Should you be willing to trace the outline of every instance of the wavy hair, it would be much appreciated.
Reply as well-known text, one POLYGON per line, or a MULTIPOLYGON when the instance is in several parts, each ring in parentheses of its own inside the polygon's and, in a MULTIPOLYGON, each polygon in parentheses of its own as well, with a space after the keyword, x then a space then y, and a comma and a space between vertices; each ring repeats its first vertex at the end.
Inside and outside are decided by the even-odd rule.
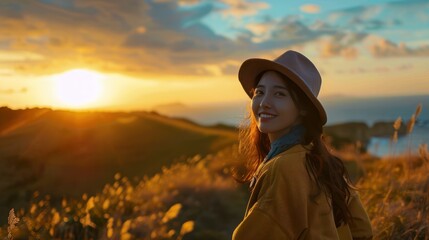
MULTIPOLYGON (((311 148, 306 155, 306 167, 310 177, 314 180, 319 190, 314 197, 318 195, 324 190, 326 196, 331 198, 335 222, 337 227, 344 223, 349 223, 353 220, 347 205, 350 195, 350 188, 357 189, 352 184, 348 173, 341 159, 335 156, 329 152, 324 142, 323 129, 320 118, 316 109, 306 95, 287 77, 279 72, 286 85, 295 104, 301 112, 303 110, 307 113, 302 118, 302 123, 306 129, 303 145, 311 144, 311 148)), ((236 168, 234 172, 234 178, 239 182, 244 183, 250 181, 257 168, 271 149, 268 134, 260 132, 257 126, 257 122, 253 114, 250 102, 247 106, 247 115, 240 124, 239 129, 239 153, 245 160, 243 169, 236 168)), ((258 82, 263 73, 258 76, 258 82)))

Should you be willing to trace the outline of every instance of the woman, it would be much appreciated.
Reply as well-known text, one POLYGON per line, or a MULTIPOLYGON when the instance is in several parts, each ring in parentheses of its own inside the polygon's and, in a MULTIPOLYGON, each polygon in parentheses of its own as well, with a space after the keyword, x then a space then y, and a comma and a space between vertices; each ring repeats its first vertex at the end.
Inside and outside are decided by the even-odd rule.
POLYGON ((251 99, 250 126, 240 129, 240 151, 246 155, 248 172, 243 177, 242 181, 250 181, 251 194, 243 220, 236 228, 232 236, 233 240, 308 239, 372 239, 372 230, 368 216, 362 205, 358 194, 352 185, 347 172, 341 160, 330 153, 322 141, 322 126, 326 124, 327 118, 324 108, 317 98, 321 85, 321 76, 311 61, 300 53, 293 51, 287 51, 273 61, 255 58, 246 60, 240 67, 239 78, 242 87, 251 99))

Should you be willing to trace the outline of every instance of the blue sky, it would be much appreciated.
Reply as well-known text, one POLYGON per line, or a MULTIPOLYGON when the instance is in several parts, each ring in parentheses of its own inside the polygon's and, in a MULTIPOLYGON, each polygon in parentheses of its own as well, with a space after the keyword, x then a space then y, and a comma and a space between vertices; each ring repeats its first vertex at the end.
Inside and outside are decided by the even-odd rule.
MULTIPOLYGON (((203 18, 202 22, 208 25, 215 32, 226 37, 235 38, 241 29, 237 29, 237 25, 244 29, 248 24, 265 22, 267 18, 279 20, 283 18, 294 18, 307 25, 311 25, 321 21, 329 24, 334 28, 379 35, 386 38, 395 43, 406 42, 416 47, 419 45, 414 42, 427 42, 429 35, 428 30, 429 25, 428 12, 428 1, 388 1, 390 0, 376 1, 290 1, 273 0, 263 2, 267 4, 254 14, 240 16, 236 15, 230 15, 227 17, 223 17, 215 11, 203 18), (313 6, 314 12, 308 11, 313 6), (332 18, 337 14, 339 18, 332 18), (414 32, 414 34, 405 34, 410 33, 414 32)), ((228 9, 228 5, 218 3, 214 5, 222 9, 228 9)), ((199 4, 213 4, 211 1, 199 4)))
POLYGON ((224 101, 233 101, 247 98, 237 81, 237 73, 241 63, 247 58, 256 57, 273 59, 290 48, 300 51, 311 59, 321 71, 323 80, 321 96, 338 95, 372 96, 377 95, 407 95, 424 94, 429 92, 427 61, 429 54, 429 1, 416 0, 392 1, 349 1, 327 0, 323 1, 249 0, 111 0, 97 1, 77 0, 3 0, 0 4, 0 104, 19 106, 35 104, 52 105, 52 101, 44 97, 50 76, 76 69, 87 69, 104 75, 111 80, 106 82, 118 89, 122 89, 108 105, 140 107, 136 102, 143 98, 146 105, 173 102, 215 102, 222 94, 224 101), (119 97, 125 92, 131 92, 136 89, 142 89, 127 101, 119 97))

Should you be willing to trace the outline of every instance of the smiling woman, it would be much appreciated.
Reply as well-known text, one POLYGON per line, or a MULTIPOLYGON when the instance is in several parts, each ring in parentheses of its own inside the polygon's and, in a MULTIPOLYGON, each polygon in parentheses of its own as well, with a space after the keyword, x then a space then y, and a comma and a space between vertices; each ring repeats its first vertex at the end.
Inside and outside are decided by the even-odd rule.
POLYGON ((83 108, 96 101, 100 98, 103 89, 103 85, 101 80, 103 76, 99 73, 83 69, 75 69, 77 70, 72 70, 59 75, 56 75, 52 78, 54 86, 54 93, 57 99, 59 100, 68 107, 73 108, 83 108))

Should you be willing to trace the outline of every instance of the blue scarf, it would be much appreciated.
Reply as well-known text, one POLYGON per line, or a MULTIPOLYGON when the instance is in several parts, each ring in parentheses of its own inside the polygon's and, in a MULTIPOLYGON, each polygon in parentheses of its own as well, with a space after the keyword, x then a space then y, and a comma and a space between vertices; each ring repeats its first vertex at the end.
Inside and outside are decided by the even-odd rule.
POLYGON ((282 136, 271 143, 270 151, 264 159, 263 162, 264 163, 268 162, 270 159, 282 152, 285 151, 293 146, 302 142, 305 132, 305 127, 301 124, 296 124, 298 125, 294 125, 288 133, 282 136))

